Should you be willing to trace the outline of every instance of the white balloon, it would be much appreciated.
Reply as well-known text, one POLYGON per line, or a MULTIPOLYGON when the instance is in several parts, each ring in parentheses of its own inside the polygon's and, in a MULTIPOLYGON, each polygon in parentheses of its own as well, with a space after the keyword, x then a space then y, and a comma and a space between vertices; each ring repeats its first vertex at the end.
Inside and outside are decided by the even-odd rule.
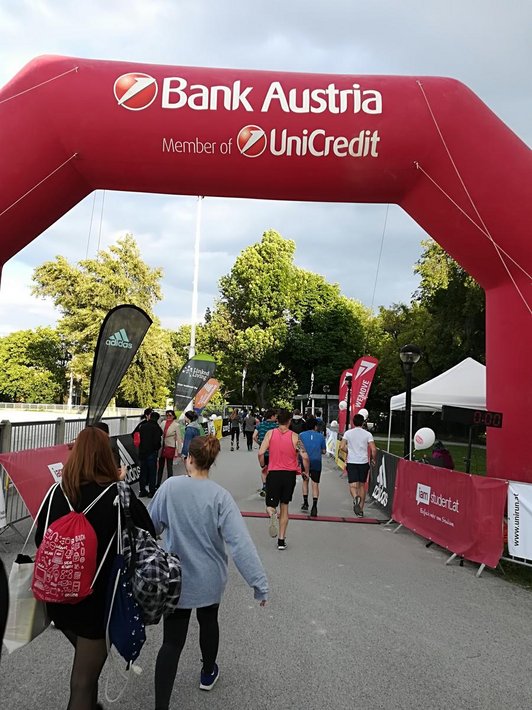
POLYGON ((337 430, 339 425, 338 426, 338 422, 336 420, 332 420, 334 421, 331 421, 328 427, 329 429, 333 430, 337 430))
POLYGON ((217 419, 217 415, 213 413, 210 417, 210 420, 213 421, 217 419))
POLYGON ((368 419, 369 413, 367 409, 363 408, 359 410, 358 414, 362 415, 366 421, 368 419))
POLYGON ((415 433, 414 438, 414 446, 415 450, 421 450, 429 448, 434 444, 435 440, 435 433, 431 428, 425 427, 420 429, 415 433))
POLYGON ((347 403, 344 401, 340 401, 339 406, 339 410, 343 411, 347 409, 347 403))

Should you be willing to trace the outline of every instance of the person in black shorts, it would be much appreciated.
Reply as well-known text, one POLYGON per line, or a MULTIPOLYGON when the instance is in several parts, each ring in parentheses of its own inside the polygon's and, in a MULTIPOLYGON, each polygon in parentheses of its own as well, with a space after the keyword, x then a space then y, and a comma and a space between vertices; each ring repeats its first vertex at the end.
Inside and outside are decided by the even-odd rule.
POLYGON ((364 417, 357 413, 353 418, 354 428, 346 430, 340 444, 340 450, 347 453, 347 461, 346 465, 350 492, 353 500, 353 507, 356 515, 362 518, 366 492, 365 486, 371 461, 374 466, 377 458, 377 452, 373 437, 369 431, 363 429, 364 417))
POLYGON ((279 427, 267 432, 259 450, 259 462, 262 468, 265 464, 265 453, 269 450, 268 472, 266 480, 266 501, 267 511, 270 517, 269 533, 272 538, 278 536, 277 550, 286 550, 286 541, 285 536, 288 523, 288 507, 293 495, 296 483, 296 476, 299 471, 298 454, 302 457, 305 475, 309 475, 309 457, 298 435, 289 429, 291 414, 286 410, 280 410, 277 418, 279 427), (280 505, 279 520, 277 516, 277 509, 280 505))

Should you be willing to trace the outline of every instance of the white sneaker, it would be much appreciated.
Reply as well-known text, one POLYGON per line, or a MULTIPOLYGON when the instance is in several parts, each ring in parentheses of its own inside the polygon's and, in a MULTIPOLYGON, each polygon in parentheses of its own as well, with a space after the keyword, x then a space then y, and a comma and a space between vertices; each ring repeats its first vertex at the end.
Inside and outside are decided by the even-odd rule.
POLYGON ((273 511, 270 515, 269 533, 272 538, 273 538, 277 537, 278 533, 278 524, 277 513, 273 511))

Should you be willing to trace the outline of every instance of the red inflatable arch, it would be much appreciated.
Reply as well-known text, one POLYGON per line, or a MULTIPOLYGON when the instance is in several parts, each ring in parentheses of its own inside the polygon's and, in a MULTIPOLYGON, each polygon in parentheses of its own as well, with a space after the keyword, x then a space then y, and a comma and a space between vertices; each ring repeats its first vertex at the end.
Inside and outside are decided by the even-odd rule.
POLYGON ((468 88, 453 79, 428 77, 338 76, 146 65, 45 56, 29 63, 0 93, 0 264, 4 263, 94 189, 308 201, 398 203, 485 288, 487 297, 487 347, 488 409, 504 412, 504 428, 488 430, 488 474, 532 482, 531 458, 516 444, 517 434, 526 434, 532 389, 529 374, 532 337, 530 231, 532 216, 530 150, 468 88))

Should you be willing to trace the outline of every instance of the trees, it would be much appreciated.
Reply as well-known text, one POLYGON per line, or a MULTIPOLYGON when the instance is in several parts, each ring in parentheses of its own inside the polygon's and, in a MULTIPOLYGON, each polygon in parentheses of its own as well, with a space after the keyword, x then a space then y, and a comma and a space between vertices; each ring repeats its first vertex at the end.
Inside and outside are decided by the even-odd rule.
POLYGON ((272 230, 263 233, 261 241, 243 250, 231 270, 220 282, 221 296, 204 328, 208 351, 214 354, 219 365, 219 379, 240 398, 242 371, 246 367, 246 396, 260 406, 268 404, 290 404, 297 391, 308 392, 310 375, 314 368, 316 383, 335 386, 340 372, 360 354, 364 339, 364 318, 368 316, 361 305, 342 296, 337 285, 328 283, 322 276, 300 269, 294 263, 295 243, 272 230))
POLYGON ((60 401, 65 389, 65 347, 60 336, 54 329, 48 327, 14 332, 0 340, 0 359, 2 363, 0 370, 0 400, 18 402, 37 402, 54 403, 60 401))
POLYGON ((175 359, 170 334, 162 329, 158 320, 153 316, 153 308, 162 297, 160 284, 162 269, 149 267, 142 259, 139 249, 132 235, 128 234, 107 250, 99 252, 96 258, 82 260, 76 265, 70 264, 62 255, 36 268, 33 276, 35 284, 32 292, 39 296, 50 297, 62 315, 57 329, 73 357, 69 367, 81 380, 87 390, 97 337, 104 317, 111 308, 123 303, 131 303, 145 310, 154 320, 139 351, 124 378, 117 393, 118 404, 143 405, 164 405, 164 401, 170 390, 169 373, 175 359))

